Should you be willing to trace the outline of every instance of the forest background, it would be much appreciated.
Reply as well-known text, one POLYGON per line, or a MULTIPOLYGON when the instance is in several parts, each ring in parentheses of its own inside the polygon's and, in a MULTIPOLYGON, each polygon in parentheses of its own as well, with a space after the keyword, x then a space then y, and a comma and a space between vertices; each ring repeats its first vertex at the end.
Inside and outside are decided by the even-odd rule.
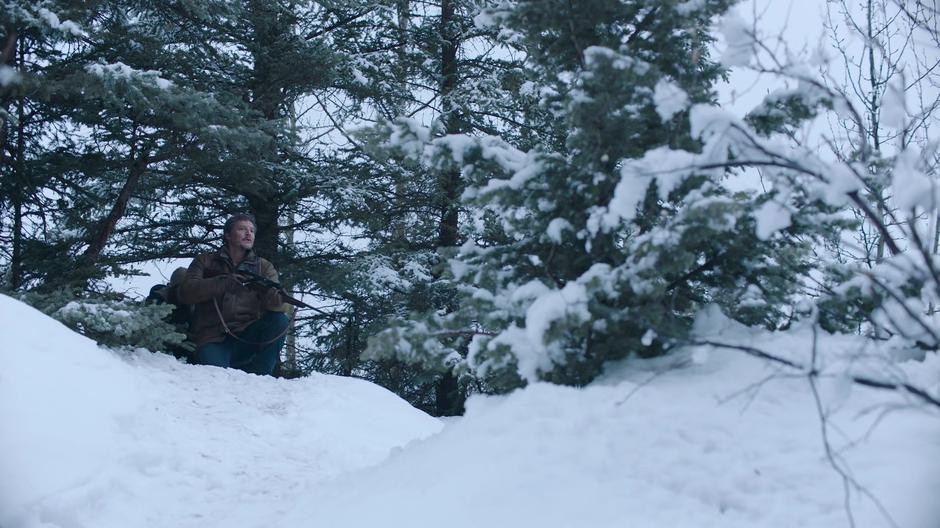
MULTIPOLYGON (((844 367, 855 382, 905 388, 933 406, 937 398, 892 376, 885 362, 933 354, 940 345, 936 308, 940 300, 935 131, 940 59, 936 4, 923 0, 830 1, 819 5, 825 32, 818 46, 795 50, 778 34, 764 34, 728 0, 544 0, 96 1, 3 1, 0 82, 0 265, 3 289, 107 345, 164 349, 183 337, 163 320, 168 307, 149 306, 113 288, 114 280, 155 261, 187 258, 217 246, 225 217, 247 211, 258 219, 257 251, 275 264, 286 287, 318 308, 298 313, 279 374, 296 377, 312 371, 368 378, 434 415, 459 415, 468 393, 505 392, 538 379, 580 386, 591 382, 611 359, 664 355, 703 340, 694 321, 714 307, 738 322, 779 332, 808 325, 825 332, 861 334, 891 344, 892 357, 844 367), (716 87, 732 67, 757 73, 775 88, 745 112, 718 106, 716 87)), ((816 372, 818 356, 752 348, 743 351, 816 372)))

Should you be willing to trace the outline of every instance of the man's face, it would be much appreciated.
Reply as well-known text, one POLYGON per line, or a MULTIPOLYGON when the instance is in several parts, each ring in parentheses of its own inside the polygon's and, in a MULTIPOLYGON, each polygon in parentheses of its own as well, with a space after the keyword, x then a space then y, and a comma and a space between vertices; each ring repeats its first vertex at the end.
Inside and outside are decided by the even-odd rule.
POLYGON ((226 244, 230 247, 240 247, 246 250, 252 249, 254 242, 255 228, 253 222, 246 220, 242 220, 235 223, 232 227, 230 231, 225 234, 225 238, 226 244))

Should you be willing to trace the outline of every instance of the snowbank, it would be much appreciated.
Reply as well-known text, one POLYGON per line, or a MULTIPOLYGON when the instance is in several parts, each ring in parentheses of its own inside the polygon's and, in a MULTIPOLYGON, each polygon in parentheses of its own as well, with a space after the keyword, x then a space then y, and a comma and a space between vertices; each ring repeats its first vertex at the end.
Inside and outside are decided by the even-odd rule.
MULTIPOLYGON (((703 349, 656 361, 632 361, 611 367, 603 379, 582 390, 537 383, 505 397, 472 397, 466 416, 443 426, 383 389, 359 380, 319 375, 289 382, 223 369, 182 365, 168 356, 143 352, 121 355, 106 351, 22 304, 0 296, 0 317, 5 343, 0 358, 0 521, 2 528, 249 527, 411 528, 434 527, 573 527, 783 528, 849 526, 843 484, 823 446, 822 425, 807 378, 738 353, 703 349)), ((851 473, 850 501, 855 527, 891 526, 881 508, 902 528, 940 527, 940 415, 899 394, 862 388, 835 377, 819 385, 834 462, 851 473)), ((797 357, 810 345, 808 334, 762 335, 732 328, 738 338, 797 357)), ((906 364, 901 370, 910 381, 935 390, 940 376, 940 359, 932 355, 926 362, 906 364)), ((869 345, 856 338, 821 336, 820 347, 830 359, 869 345)), ((709 321, 718 336, 727 330, 719 320, 709 321)))
MULTIPOLYGON (((762 361, 731 352, 711 351, 706 362, 673 369, 661 362, 627 362, 603 381, 583 390, 538 383, 506 397, 472 398, 465 418, 448 425, 442 433, 410 447, 378 467, 344 477, 315 493, 332 507, 323 509, 299 505, 283 525, 363 527, 377 526, 410 527, 670 527, 773 528, 849 526, 842 480, 829 463, 823 447, 821 423, 807 379, 791 376, 762 361)), ((826 382, 820 389, 831 414, 828 435, 838 461, 884 507, 899 527, 936 528, 940 523, 936 500, 940 490, 940 414, 907 405, 899 395, 826 382)), ((892 526, 872 500, 853 487, 850 500, 856 527, 892 526)), ((854 346, 849 338, 826 338, 829 348, 854 346)), ((770 347, 807 345, 789 338, 763 344, 770 347)), ((933 362, 932 373, 940 375, 940 362, 933 362)))
POLYGON ((3 347, 0 351, 0 526, 6 527, 24 508, 56 493, 61 493, 81 485, 105 467, 115 462, 115 450, 122 421, 130 418, 134 410, 140 403, 140 393, 135 374, 129 366, 95 344, 38 311, 8 297, 0 295, 0 333, 3 337, 3 347))
POLYGON ((180 364, 169 356, 142 351, 122 356, 103 349, 44 315, 15 300, 0 295, 0 317, 4 346, 0 353, 0 527, 9 528, 44 526, 103 528, 209 526, 244 526, 239 511, 263 512, 275 521, 280 511, 308 498, 305 490, 317 482, 382 461, 392 449, 439 431, 441 424, 384 389, 360 380, 319 375, 290 381, 250 375, 238 371, 180 364))

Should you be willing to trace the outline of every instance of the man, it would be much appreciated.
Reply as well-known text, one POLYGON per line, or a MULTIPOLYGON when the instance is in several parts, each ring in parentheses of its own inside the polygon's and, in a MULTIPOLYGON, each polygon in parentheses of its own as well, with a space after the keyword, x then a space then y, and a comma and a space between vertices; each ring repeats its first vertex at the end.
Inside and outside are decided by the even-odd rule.
POLYGON ((190 265, 178 291, 178 298, 181 303, 195 305, 188 338, 197 346, 195 356, 196 362, 201 364, 235 368, 261 375, 271 375, 276 365, 284 342, 289 321, 279 291, 249 283, 245 272, 253 272, 277 283, 279 277, 271 262, 257 256, 252 250, 255 238, 256 225, 252 216, 244 214, 235 214, 226 221, 223 232, 223 245, 217 252, 198 255, 190 265))

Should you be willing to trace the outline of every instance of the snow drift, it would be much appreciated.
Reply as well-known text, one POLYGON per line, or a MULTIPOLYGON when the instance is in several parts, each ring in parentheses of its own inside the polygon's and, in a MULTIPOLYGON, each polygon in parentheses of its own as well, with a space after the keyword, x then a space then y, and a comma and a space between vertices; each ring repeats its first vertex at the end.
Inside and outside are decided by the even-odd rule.
POLYGON ((413 408, 392 393, 362 380, 318 375, 290 381, 246 374, 239 371, 180 364, 169 356, 141 351, 127 355, 108 351, 22 303, 0 295, 0 317, 4 346, 0 353, 0 525, 4 528, 30 527, 243 526, 240 510, 263 511, 276 526, 277 510, 294 507, 311 483, 379 462, 394 448, 439 431, 440 422, 413 408))
MULTIPOLYGON (((790 377, 763 362, 734 353, 713 351, 705 363, 673 369, 665 362, 627 362, 603 381, 583 390, 538 383, 506 397, 472 399, 465 417, 434 437, 411 446, 378 467, 340 479, 316 492, 334 506, 328 509, 300 508, 291 513, 289 526, 308 520, 311 526, 508 527, 666 527, 777 528, 849 526, 842 479, 825 456, 820 421, 805 377, 790 377)), ((904 406, 902 398, 835 382, 823 387, 831 421, 828 433, 839 465, 851 472, 850 505, 855 526, 935 528, 940 525, 935 496, 940 492, 940 421, 937 413, 904 406)))
MULTIPOLYGON (((824 451, 822 422, 806 377, 733 352, 702 349, 655 361, 631 361, 610 367, 606 376, 583 390, 538 383, 505 397, 472 397, 466 416, 442 425, 383 389, 358 380, 319 375, 291 382, 215 368, 183 365, 166 356, 147 352, 120 354, 104 350, 21 303, 0 296, 5 346, 0 354, 0 521, 2 528, 45 527, 436 527, 816 527, 849 526, 849 512, 858 527, 936 528, 940 522, 935 498, 940 494, 940 415, 899 394, 862 388, 832 378, 820 387, 832 459, 824 451), (833 461, 847 473, 849 482, 833 469, 833 461)), ((784 336, 750 334, 744 337, 776 351, 806 347, 808 336, 797 333, 784 336)), ((913 381, 937 387, 940 362, 935 358, 902 366, 913 381)), ((822 346, 832 353, 864 345, 857 338, 824 336, 822 346)))

